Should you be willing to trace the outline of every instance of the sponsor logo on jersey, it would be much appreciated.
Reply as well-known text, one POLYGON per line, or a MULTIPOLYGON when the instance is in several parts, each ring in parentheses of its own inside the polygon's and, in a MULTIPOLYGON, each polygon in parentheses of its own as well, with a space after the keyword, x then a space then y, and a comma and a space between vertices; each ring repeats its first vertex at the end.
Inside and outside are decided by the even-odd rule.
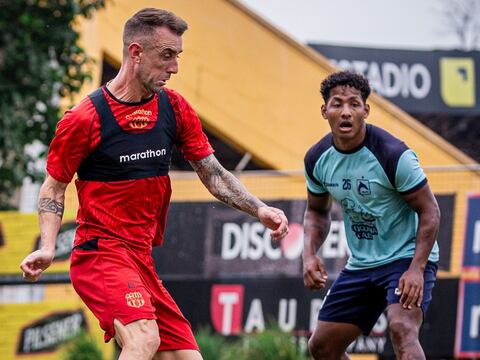
POLYGON ((130 114, 126 115, 126 119, 128 120, 128 123, 131 128, 140 129, 145 128, 149 123, 152 120, 148 117, 152 115, 152 111, 148 110, 140 109, 136 110, 130 114))
POLYGON ((351 229, 358 239, 363 240, 373 240, 374 236, 378 235, 378 230, 375 223, 375 217, 363 208, 361 204, 357 203, 354 199, 346 198, 341 201, 341 204, 344 210, 346 215, 349 216, 351 229))
POLYGON ((142 294, 139 292, 130 292, 125 295, 125 298, 128 306, 137 308, 141 307, 145 304, 145 300, 143 298, 142 294))
POLYGON ((325 182, 325 186, 328 187, 337 187, 340 185, 337 183, 333 183, 325 182))
POLYGON ((121 163, 140 160, 145 159, 163 156, 167 155, 166 154, 166 149, 159 149, 155 150, 149 149, 143 152, 130 154, 120 155, 119 158, 119 162, 121 163))

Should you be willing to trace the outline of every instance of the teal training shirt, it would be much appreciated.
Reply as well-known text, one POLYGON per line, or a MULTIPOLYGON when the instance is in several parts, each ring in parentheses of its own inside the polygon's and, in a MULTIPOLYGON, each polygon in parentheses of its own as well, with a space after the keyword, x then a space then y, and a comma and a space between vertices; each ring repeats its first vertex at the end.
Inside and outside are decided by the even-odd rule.
MULTIPOLYGON (((352 270, 376 267, 403 258, 412 258, 414 254, 418 217, 414 210, 403 199, 402 194, 411 193, 426 185, 427 180, 414 152, 401 141, 380 128, 367 124, 365 140, 359 147, 347 152, 341 151, 334 146, 332 134, 330 133, 309 149, 305 157, 305 173, 308 191, 315 196, 323 196, 329 193, 341 204, 348 245, 351 252, 346 268, 352 270)), ((439 249, 436 241, 428 260, 436 263, 439 258, 439 249)))

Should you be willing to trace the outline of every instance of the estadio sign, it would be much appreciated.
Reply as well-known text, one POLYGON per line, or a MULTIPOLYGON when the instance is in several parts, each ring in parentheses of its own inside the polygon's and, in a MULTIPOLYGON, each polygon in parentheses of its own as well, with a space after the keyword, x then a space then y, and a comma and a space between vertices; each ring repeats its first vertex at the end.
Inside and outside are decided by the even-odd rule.
POLYGON ((333 46, 320 44, 310 44, 310 46, 326 57, 338 68, 355 72, 364 75, 368 78, 373 90, 406 111, 412 114, 450 113, 455 114, 480 114, 480 101, 477 88, 480 83, 480 53, 476 51, 467 52, 457 51, 419 51, 333 46))
POLYGON ((332 58, 331 61, 337 67, 365 75, 369 80, 371 87, 379 94, 385 97, 390 98, 401 97, 406 99, 410 98, 415 99, 424 99, 429 95, 432 85, 432 75, 426 66, 421 63, 414 63, 410 64, 404 63, 397 64, 390 62, 365 61, 355 60, 351 61, 343 59, 338 61, 332 58))

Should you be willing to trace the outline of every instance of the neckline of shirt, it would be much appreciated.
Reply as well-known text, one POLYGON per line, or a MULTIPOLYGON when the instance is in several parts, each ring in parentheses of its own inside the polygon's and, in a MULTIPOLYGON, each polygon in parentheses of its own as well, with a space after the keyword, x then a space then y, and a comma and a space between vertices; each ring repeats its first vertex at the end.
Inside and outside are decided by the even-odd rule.
POLYGON ((127 102, 117 98, 118 97, 114 96, 112 92, 107 88, 108 83, 102 86, 105 91, 111 98, 117 102, 127 106, 136 106, 145 104, 151 101, 155 96, 155 94, 152 94, 150 97, 137 102, 127 102))
POLYGON ((336 151, 343 154, 351 154, 355 153, 365 146, 365 144, 366 144, 369 131, 369 126, 367 123, 366 126, 365 136, 363 140, 359 145, 352 149, 348 150, 342 150, 337 147, 336 146, 334 142, 333 135, 332 138, 332 144, 336 151))

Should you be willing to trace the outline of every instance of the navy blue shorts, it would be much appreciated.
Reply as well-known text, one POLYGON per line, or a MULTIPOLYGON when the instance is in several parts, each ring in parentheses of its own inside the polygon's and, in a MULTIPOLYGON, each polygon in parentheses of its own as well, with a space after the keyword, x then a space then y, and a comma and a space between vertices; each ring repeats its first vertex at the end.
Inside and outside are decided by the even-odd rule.
MULTIPOLYGON (((362 270, 353 270, 343 269, 338 277, 328 292, 318 317, 320 321, 350 323, 359 327, 366 336, 370 333, 380 315, 390 304, 399 303, 400 296, 394 294, 395 290, 398 286, 399 279, 408 268, 412 259, 402 259, 374 268, 362 270)), ((424 317, 432 298, 432 290, 436 279, 437 265, 429 261, 424 272, 424 286, 423 301, 421 306, 424 317)))

